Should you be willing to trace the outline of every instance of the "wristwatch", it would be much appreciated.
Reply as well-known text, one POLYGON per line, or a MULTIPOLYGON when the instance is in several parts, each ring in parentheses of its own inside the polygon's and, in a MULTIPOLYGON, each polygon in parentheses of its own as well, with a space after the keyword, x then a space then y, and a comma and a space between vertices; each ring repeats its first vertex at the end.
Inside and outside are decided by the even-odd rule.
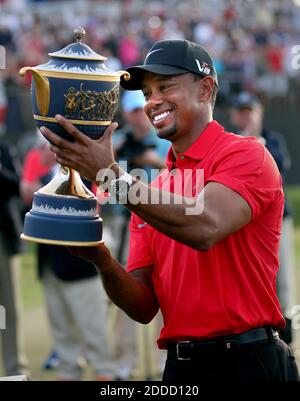
POLYGON ((115 179, 111 180, 110 187, 110 191, 109 191, 112 196, 119 201, 125 198, 126 198, 131 186, 132 186, 133 182, 131 175, 126 172, 117 179, 115 179))

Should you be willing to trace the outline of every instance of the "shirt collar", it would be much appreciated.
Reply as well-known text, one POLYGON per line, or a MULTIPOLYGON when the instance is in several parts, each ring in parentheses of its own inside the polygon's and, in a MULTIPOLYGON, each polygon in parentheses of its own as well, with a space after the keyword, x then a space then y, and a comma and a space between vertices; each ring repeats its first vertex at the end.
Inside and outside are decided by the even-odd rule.
POLYGON ((173 169, 176 165, 178 161, 183 160, 187 157, 197 160, 202 160, 209 151, 216 140, 220 135, 220 134, 224 132, 224 128, 215 120, 209 123, 199 136, 195 142, 184 152, 178 155, 177 160, 175 157, 172 146, 170 148, 167 157, 167 165, 169 170, 173 169))

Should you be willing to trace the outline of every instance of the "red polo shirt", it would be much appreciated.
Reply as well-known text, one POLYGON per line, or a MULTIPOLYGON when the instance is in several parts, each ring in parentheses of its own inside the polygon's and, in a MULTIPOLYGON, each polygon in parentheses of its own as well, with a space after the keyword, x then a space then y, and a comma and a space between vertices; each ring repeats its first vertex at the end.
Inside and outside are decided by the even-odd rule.
POLYGON ((151 265, 153 269, 153 282, 164 320, 164 324, 158 342, 159 348, 165 348, 168 342, 186 339, 205 339, 228 334, 243 332, 253 328, 269 325, 281 329, 285 325, 276 293, 276 275, 278 268, 278 252, 284 200, 280 175, 275 162, 266 148, 253 137, 242 137, 225 131, 216 121, 212 121, 188 150, 175 159, 171 148, 168 155, 168 168, 151 185, 164 189, 169 189, 169 179, 172 174, 171 191, 180 188, 181 184, 176 185, 176 180, 180 180, 180 169, 204 169, 204 185, 211 181, 223 184, 240 194, 248 203, 252 210, 252 219, 250 223, 216 244, 207 252, 197 251, 162 234, 133 213, 130 226, 130 251, 127 269, 129 271, 151 265))

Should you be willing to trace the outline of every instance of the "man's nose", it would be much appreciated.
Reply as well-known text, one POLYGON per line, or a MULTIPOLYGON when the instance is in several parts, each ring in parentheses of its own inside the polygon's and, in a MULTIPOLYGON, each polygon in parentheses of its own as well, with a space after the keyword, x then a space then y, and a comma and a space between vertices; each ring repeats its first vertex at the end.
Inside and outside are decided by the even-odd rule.
POLYGON ((151 95, 149 95, 146 105, 146 107, 154 107, 163 103, 163 98, 162 94, 158 91, 156 92, 152 92, 151 95))

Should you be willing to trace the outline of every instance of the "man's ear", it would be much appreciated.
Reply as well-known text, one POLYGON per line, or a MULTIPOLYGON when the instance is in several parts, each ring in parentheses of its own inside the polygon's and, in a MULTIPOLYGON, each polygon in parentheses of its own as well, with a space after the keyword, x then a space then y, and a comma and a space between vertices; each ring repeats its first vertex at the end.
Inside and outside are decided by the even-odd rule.
POLYGON ((208 76, 199 80, 199 92, 200 100, 203 102, 207 102, 211 98, 213 91, 215 83, 213 78, 209 76, 208 76))

